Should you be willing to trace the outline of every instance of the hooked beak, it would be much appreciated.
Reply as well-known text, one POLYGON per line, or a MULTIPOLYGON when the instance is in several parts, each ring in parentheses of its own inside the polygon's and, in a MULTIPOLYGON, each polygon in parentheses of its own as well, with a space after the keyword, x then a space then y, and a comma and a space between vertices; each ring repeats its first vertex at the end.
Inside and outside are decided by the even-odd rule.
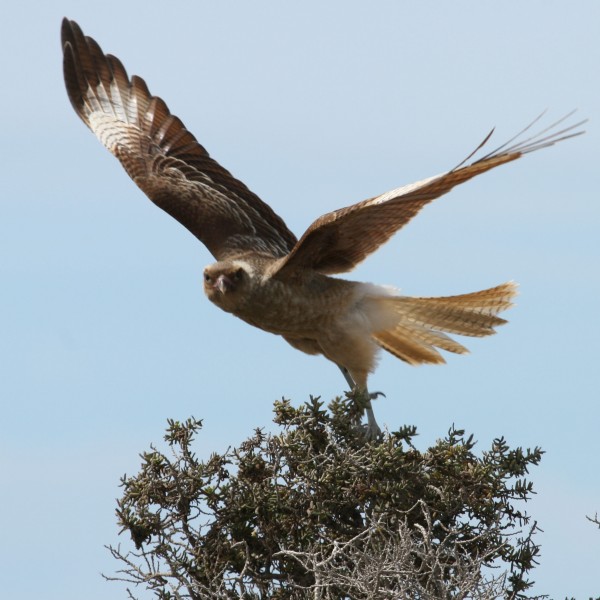
POLYGON ((233 282, 230 278, 223 274, 220 274, 216 280, 213 287, 216 289, 222 294, 226 293, 228 291, 232 290, 234 286, 233 282))

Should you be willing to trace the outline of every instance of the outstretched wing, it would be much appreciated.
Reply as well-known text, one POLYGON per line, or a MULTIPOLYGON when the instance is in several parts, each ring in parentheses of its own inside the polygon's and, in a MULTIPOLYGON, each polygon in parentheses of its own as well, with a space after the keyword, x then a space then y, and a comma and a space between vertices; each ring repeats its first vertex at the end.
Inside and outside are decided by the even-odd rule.
POLYGON ((490 139, 493 130, 474 151, 463 162, 448 172, 393 190, 371 199, 323 215, 312 224, 297 243, 289 255, 281 259, 271 274, 280 277, 297 268, 310 268, 325 274, 343 273, 352 269, 385 242, 399 229, 411 220, 426 204, 450 191, 455 186, 498 166, 517 159, 523 155, 554 144, 562 140, 579 135, 584 131, 575 131, 584 121, 559 129, 558 125, 574 113, 570 113, 557 122, 538 133, 525 139, 520 139, 541 117, 536 120, 505 144, 481 158, 465 165, 490 139))
POLYGON ((64 76, 68 95, 76 112, 110 152, 118 158, 129 175, 153 202, 181 223, 206 245, 212 254, 218 259, 249 250, 266 253, 279 257, 285 256, 295 244, 296 238, 274 211, 212 158, 176 116, 171 115, 166 105, 160 98, 151 95, 143 79, 134 75, 130 80, 121 62, 114 56, 104 54, 94 39, 84 36, 76 22, 63 19, 62 42, 64 57, 64 76))

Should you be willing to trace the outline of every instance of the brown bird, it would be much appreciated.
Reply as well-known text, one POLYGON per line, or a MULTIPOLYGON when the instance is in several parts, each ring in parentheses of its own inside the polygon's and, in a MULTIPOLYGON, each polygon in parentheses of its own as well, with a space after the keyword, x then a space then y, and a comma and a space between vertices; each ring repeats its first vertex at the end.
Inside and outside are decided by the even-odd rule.
POLYGON ((507 322, 496 315, 511 306, 517 285, 511 282, 478 292, 448 297, 424 298, 403 296, 393 288, 329 277, 350 271, 416 215, 428 203, 475 176, 534 151, 584 132, 575 130, 583 121, 559 130, 558 126, 567 116, 537 134, 523 138, 533 123, 503 146, 468 163, 490 138, 491 132, 468 158, 450 171, 320 216, 298 240, 278 215, 243 184, 211 158, 178 118, 170 113, 163 99, 151 95, 143 79, 137 76, 129 77, 118 58, 104 53, 93 39, 84 35, 76 22, 65 19, 62 26, 65 82, 69 98, 78 115, 122 165, 143 192, 205 244, 217 261, 204 269, 204 290, 210 301, 252 325, 281 336, 295 348, 309 354, 322 354, 340 367, 359 405, 367 410, 369 436, 379 434, 367 389, 367 377, 374 369, 379 347, 412 365, 446 362, 437 349, 463 354, 466 348, 446 335, 485 336, 494 333, 494 327, 507 322))

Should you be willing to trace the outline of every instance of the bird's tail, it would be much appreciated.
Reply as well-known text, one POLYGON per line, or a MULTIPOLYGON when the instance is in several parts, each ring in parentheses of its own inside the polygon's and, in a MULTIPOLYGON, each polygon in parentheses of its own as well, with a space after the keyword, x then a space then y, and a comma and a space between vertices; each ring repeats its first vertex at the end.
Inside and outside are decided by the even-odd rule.
POLYGON ((436 348, 455 353, 463 354, 469 352, 464 346, 450 338, 446 333, 477 337, 487 336, 495 333, 495 327, 507 322, 496 315, 514 305, 511 301, 517 293, 517 285, 512 281, 493 288, 467 294, 444 297, 371 296, 369 299, 371 315, 377 314, 376 322, 384 325, 382 329, 373 332, 372 336, 377 344, 397 357, 413 365, 428 363, 445 363, 444 358, 436 348))

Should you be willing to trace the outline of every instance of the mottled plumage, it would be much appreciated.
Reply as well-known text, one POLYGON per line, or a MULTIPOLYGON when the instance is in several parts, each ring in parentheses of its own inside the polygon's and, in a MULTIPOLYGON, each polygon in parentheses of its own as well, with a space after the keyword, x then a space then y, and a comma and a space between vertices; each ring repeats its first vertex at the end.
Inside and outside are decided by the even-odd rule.
POLYGON ((357 393, 366 399, 371 434, 378 432, 368 401, 367 376, 374 368, 379 346, 410 364, 445 362, 437 349, 464 354, 466 348, 446 335, 484 336, 494 333, 494 327, 506 322, 496 314, 510 307, 516 286, 512 282, 471 294, 437 298, 404 297, 390 288, 328 277, 351 270, 416 215, 428 203, 475 176, 529 153, 582 133, 576 129, 581 123, 558 129, 564 118, 537 134, 523 139, 526 129, 499 149, 468 163, 490 138, 491 132, 464 162, 447 172, 320 216, 298 241, 279 216, 243 184, 215 162, 160 98, 151 95, 143 79, 136 76, 129 78, 119 59, 105 54, 92 38, 84 36, 76 22, 63 20, 64 79, 73 108, 150 199, 177 220, 206 245, 217 261, 204 270, 204 289, 214 304, 259 328, 282 336, 294 347, 310 354, 322 354, 339 366, 357 393))

